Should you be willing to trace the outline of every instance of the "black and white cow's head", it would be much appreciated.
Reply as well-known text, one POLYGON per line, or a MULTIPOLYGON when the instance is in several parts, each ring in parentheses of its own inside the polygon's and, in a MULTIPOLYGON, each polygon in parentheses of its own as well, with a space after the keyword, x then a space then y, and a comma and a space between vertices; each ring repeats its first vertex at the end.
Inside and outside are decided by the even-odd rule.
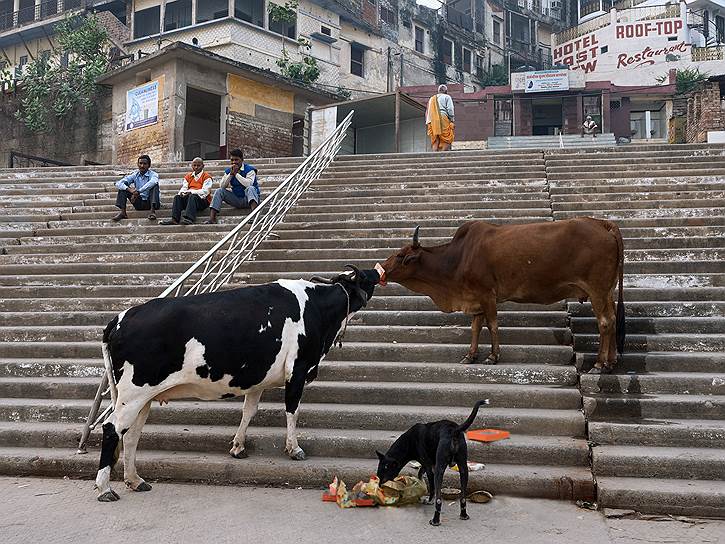
POLYGON ((349 309, 351 313, 356 312, 365 307, 370 299, 373 295, 375 287, 380 281, 380 275, 375 269, 361 270, 352 265, 345 265, 352 270, 329 279, 317 277, 312 278, 313 281, 329 284, 339 284, 347 292, 349 299, 349 309))

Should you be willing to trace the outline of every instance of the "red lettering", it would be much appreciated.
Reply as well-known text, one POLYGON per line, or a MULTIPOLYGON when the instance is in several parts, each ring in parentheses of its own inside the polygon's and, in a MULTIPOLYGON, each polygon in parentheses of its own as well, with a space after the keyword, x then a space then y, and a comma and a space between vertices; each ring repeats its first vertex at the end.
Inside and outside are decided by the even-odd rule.
POLYGON ((587 52, 585 51, 581 51, 576 54, 576 61, 577 63, 581 63, 587 60, 587 52))
POLYGON ((569 65, 573 65, 574 61, 574 60, 573 56, 568 56, 562 60, 563 63, 569 65))
POLYGON ((624 38, 624 27, 620 25, 616 27, 616 37, 617 39, 624 38))
POLYGON ((562 54, 562 48, 560 47, 556 47, 553 52, 553 56, 555 60, 559 58, 562 54))
POLYGON ((580 66, 585 72, 586 73, 594 72, 596 68, 597 62, 597 60, 592 60, 594 61, 588 62, 580 66))
POLYGON ((567 55, 571 54, 573 51, 573 44, 572 43, 568 43, 563 46, 564 51, 564 54, 567 55))
POLYGON ((626 61, 627 57, 627 53, 623 53, 618 55, 618 60, 617 69, 628 66, 627 65, 626 61))
POLYGON ((598 52, 598 48, 596 47, 592 47, 589 52, 592 59, 596 57, 598 52))
POLYGON ((599 43, 595 34, 592 34, 591 39, 592 39, 591 44, 592 45, 598 45, 598 43, 599 43))
POLYGON ((679 32, 682 28, 683 27, 683 23, 681 19, 677 19, 676 21, 675 19, 674 26, 675 32, 679 32))

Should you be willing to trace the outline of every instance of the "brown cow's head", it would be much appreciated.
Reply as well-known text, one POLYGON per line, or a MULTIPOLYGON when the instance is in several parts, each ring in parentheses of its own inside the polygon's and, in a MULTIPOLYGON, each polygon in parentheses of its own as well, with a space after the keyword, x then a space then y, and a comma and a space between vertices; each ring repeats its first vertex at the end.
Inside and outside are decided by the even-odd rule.
POLYGON ((412 244, 403 247, 395 254, 391 256, 382 264, 385 274, 380 282, 389 280, 399 283, 408 279, 415 275, 417 268, 423 249, 419 242, 419 225, 415 230, 413 235, 412 244))

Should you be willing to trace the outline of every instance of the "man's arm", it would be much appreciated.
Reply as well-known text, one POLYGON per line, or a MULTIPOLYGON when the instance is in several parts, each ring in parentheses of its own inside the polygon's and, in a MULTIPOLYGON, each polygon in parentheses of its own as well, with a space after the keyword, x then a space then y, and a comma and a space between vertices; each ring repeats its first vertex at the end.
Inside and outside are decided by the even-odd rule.
POLYGON ((144 184, 141 188, 137 188, 138 193, 143 192, 159 184, 159 178, 157 173, 153 172, 150 176, 150 177, 149 181, 144 184))
POLYGON ((446 108, 448 113, 449 121, 454 122, 455 113, 454 108, 454 104, 452 98, 448 95, 446 95, 446 108))
POLYGON ((122 190, 128 190, 131 183, 134 182, 134 174, 130 174, 120 179, 122 180, 117 181, 115 185, 117 189, 122 190))
POLYGON ((189 192, 189 187, 188 182, 186 176, 183 179, 181 188, 180 189, 178 194, 182 195, 189 192))
POLYGON ((220 187, 221 189, 225 189, 229 186, 230 182, 231 174, 227 173, 226 172, 220 182, 220 187))

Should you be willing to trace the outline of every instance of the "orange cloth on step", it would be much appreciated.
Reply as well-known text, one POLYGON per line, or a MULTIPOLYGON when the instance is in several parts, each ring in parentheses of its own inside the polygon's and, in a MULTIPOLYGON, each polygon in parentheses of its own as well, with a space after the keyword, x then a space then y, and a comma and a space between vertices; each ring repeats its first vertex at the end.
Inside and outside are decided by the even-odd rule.
POLYGON ((437 99, 437 95, 433 95, 429 100, 426 115, 427 133, 431 140, 431 146, 446 144, 451 145, 454 140, 454 131, 455 127, 445 114, 441 115, 437 99))

